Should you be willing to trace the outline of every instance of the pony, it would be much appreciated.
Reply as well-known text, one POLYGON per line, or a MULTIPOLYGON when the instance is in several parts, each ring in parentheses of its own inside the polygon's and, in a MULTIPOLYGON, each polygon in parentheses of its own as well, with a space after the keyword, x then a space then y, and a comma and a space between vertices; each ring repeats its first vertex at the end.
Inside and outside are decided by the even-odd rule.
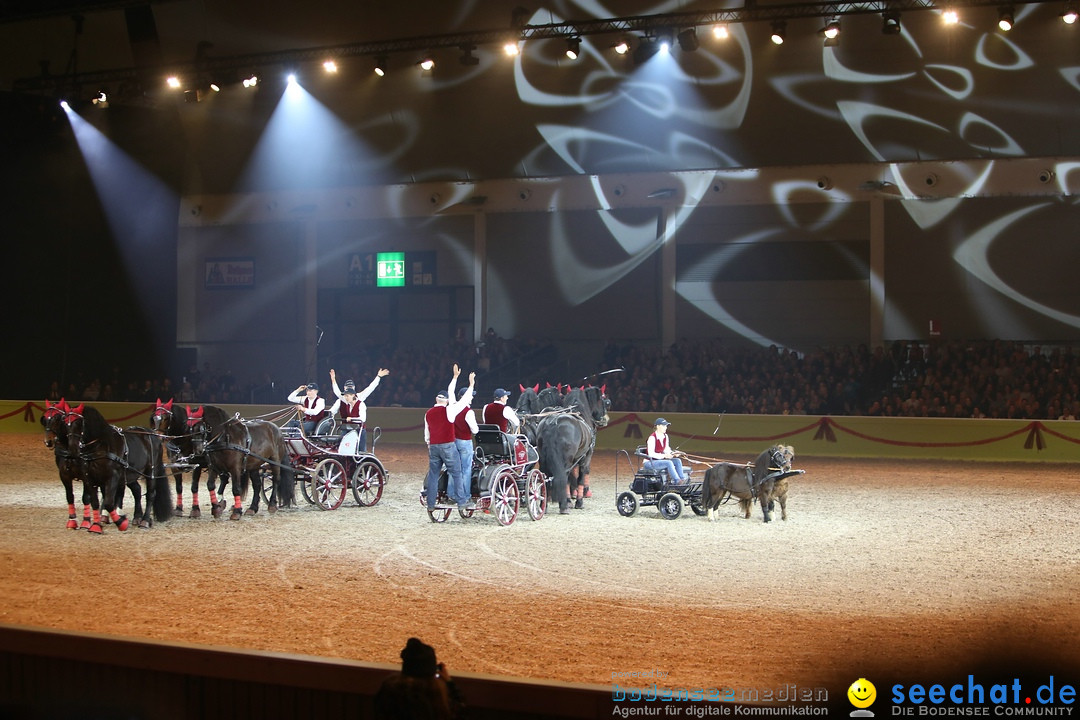
POLYGON ((738 497, 745 518, 749 520, 754 499, 760 501, 765 523, 769 522, 777 500, 781 505, 781 519, 786 520, 786 503, 788 488, 788 476, 794 474, 790 467, 795 453, 791 446, 775 445, 762 452, 753 464, 741 465, 725 462, 713 465, 706 471, 702 487, 701 506, 706 509, 710 522, 715 519, 714 514, 720 504, 730 497, 738 497))
MULTIPOLYGON (((191 490, 192 503, 189 518, 201 518, 201 509, 199 501, 199 482, 202 471, 206 469, 208 473, 207 487, 213 508, 218 506, 218 495, 215 491, 215 473, 211 471, 205 452, 196 452, 194 448, 190 406, 174 406, 173 399, 163 404, 159 398, 151 417, 151 428, 161 437, 175 484, 176 495, 175 516, 183 516, 183 474, 185 466, 192 469, 191 490)), ((197 410, 205 421, 205 426, 213 434, 229 417, 223 409, 213 406, 203 406, 197 410)), ((219 491, 224 488, 226 479, 222 478, 219 491)))
MULTIPOLYGON (((272 484, 271 496, 267 502, 267 511, 274 514, 279 506, 288 507, 294 504, 295 476, 280 428, 271 422, 260 420, 243 420, 235 416, 226 420, 215 432, 206 430, 204 414, 197 411, 191 415, 196 418, 196 433, 193 445, 196 452, 206 452, 211 473, 228 476, 232 482, 234 503, 229 520, 240 520, 243 515, 254 515, 258 513, 263 481, 261 469, 269 464, 272 484), (242 507, 242 499, 250 484, 254 489, 252 503, 245 512, 242 507)), ((221 513, 215 510, 215 518, 221 513)))
MULTIPOLYGON (((45 410, 40 420, 44 430, 44 443, 47 448, 52 449, 60 480, 64 488, 68 506, 68 520, 66 525, 67 529, 78 529, 74 499, 74 480, 82 481, 81 468, 77 454, 71 453, 69 449, 65 416, 70 408, 62 397, 57 403, 50 405, 48 400, 45 401, 45 410)), ((83 525, 84 529, 90 527, 89 507, 84 489, 84 510, 83 525)))
POLYGON ((168 481, 163 465, 160 438, 148 428, 132 427, 122 430, 108 424, 98 409, 81 404, 66 411, 64 420, 68 439, 68 451, 78 457, 84 484, 84 501, 88 499, 92 509, 92 520, 88 529, 91 533, 100 534, 102 521, 101 510, 105 509, 107 517, 123 532, 129 527, 129 520, 116 511, 126 485, 135 498, 134 518, 140 528, 150 528, 155 520, 164 522, 173 516, 168 481), (146 505, 143 511, 140 480, 145 484, 146 505), (100 506, 98 494, 99 489, 101 493, 100 506))

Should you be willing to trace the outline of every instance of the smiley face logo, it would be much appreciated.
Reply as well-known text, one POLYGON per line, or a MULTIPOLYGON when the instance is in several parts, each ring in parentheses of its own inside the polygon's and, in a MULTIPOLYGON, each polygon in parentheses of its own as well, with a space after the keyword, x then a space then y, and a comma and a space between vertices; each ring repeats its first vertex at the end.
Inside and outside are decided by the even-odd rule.
POLYGON ((872 705, 876 698, 876 688, 871 682, 864 678, 860 678, 852 683, 847 692, 848 699, 855 708, 864 709, 872 705))

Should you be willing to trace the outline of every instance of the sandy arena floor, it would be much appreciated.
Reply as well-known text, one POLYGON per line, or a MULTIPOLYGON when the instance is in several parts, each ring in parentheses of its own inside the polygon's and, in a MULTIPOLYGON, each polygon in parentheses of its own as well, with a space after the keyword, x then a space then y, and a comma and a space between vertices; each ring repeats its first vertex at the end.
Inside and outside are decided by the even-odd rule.
POLYGON ((1074 467, 1060 466, 823 460, 796 456, 794 465, 807 473, 792 480, 788 520, 763 524, 759 508, 747 521, 729 504, 715 523, 687 512, 670 522, 649 506, 628 519, 615 512, 616 462, 620 487, 629 479, 629 466, 612 452, 597 456, 586 509, 533 522, 523 511, 512 526, 501 527, 489 516, 432 525, 417 500, 427 462, 423 446, 385 445, 377 453, 392 474, 382 501, 370 509, 347 504, 328 513, 309 505, 238 521, 178 518, 148 530, 107 530, 101 537, 67 529, 63 495, 52 457, 37 435, 0 435, 0 523, 0 568, 5 578, 0 618, 7 623, 395 663, 405 639, 414 634, 433 644, 451 670, 607 685, 616 673, 653 672, 670 687, 767 687, 820 684, 838 677, 870 677, 870 671, 967 673, 973 659, 1018 650, 1080 668, 1080 586, 1080 489, 1074 467))

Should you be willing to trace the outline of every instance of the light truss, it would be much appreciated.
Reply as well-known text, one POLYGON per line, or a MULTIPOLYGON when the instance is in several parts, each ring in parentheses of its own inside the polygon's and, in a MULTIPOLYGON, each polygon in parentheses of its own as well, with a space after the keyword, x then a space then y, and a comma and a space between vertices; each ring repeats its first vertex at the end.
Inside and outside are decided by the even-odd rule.
MULTIPOLYGON (((684 12, 602 19, 576 20, 554 23, 363 42, 221 57, 199 57, 190 61, 165 64, 153 67, 124 68, 75 73, 61 76, 48 74, 16 80, 12 88, 18 92, 41 92, 54 94, 80 87, 133 82, 152 83, 170 74, 186 77, 199 77, 231 72, 254 72, 261 68, 298 65, 307 62, 354 57, 375 57, 412 52, 423 53, 443 49, 557 38, 569 38, 607 34, 652 37, 661 32, 717 25, 844 16, 987 7, 1001 8, 1003 0, 954 0, 938 2, 931 0, 870 0, 863 2, 812 2, 760 5, 754 0, 746 0, 744 7, 698 12, 684 12)), ((1007 0, 1012 5, 1052 3, 1065 6, 1064 0, 1007 0)))

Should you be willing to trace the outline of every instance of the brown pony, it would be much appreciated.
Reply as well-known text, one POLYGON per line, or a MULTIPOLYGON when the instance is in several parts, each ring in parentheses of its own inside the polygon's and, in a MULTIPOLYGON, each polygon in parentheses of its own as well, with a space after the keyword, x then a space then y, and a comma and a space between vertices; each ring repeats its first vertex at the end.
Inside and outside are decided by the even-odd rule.
POLYGON ((765 523, 771 522, 770 512, 774 509, 776 500, 781 504, 781 519, 786 520, 786 501, 788 489, 788 476, 803 472, 790 469, 795 452, 791 446, 775 445, 762 452, 754 463, 745 465, 722 462, 712 466, 706 472, 702 488, 701 506, 706 509, 710 522, 715 519, 715 512, 720 504, 730 497, 738 498, 746 519, 750 518, 753 501, 757 499, 761 505, 765 523))

